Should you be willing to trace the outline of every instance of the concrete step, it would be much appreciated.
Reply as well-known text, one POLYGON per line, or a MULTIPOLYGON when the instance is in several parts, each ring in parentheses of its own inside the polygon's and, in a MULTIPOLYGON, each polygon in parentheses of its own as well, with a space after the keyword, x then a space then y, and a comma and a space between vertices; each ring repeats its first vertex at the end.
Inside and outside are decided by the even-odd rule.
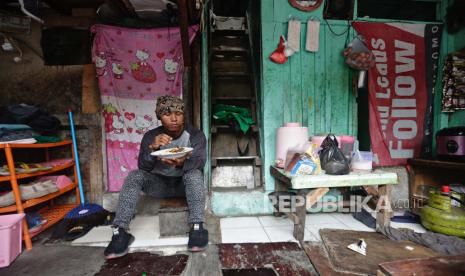
MULTIPOLYGON (((144 195, 146 194, 141 194, 138 205, 137 204, 137 209, 136 213, 140 215, 157 215, 159 212, 160 200, 154 198, 150 196, 144 195)), ((117 208, 119 196, 119 192, 108 192, 103 195, 103 208, 111 212, 115 212, 117 208)))
POLYGON ((159 217, 160 237, 175 236, 186 235, 189 231, 189 226, 187 222, 188 216, 188 210, 187 203, 185 198, 172 198, 168 199, 162 199, 160 202, 159 217))

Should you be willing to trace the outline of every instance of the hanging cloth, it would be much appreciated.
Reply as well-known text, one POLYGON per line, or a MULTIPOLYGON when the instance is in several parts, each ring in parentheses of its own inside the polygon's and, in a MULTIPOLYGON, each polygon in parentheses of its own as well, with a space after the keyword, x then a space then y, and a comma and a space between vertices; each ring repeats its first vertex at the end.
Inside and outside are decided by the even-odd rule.
POLYGON ((318 20, 314 20, 310 19, 307 23, 306 44, 306 50, 310 52, 318 52, 319 46, 319 39, 320 23, 318 20))
POLYGON ((217 104, 214 108, 213 118, 218 121, 223 123, 230 124, 231 120, 234 120, 238 124, 241 131, 246 134, 250 127, 250 126, 255 124, 255 123, 251 116, 250 111, 246 108, 229 105, 217 104))
POLYGON ((287 36, 288 47, 292 49, 294 52, 298 52, 300 49, 300 38, 301 26, 300 21, 296 20, 290 20, 288 23, 288 38, 287 36))

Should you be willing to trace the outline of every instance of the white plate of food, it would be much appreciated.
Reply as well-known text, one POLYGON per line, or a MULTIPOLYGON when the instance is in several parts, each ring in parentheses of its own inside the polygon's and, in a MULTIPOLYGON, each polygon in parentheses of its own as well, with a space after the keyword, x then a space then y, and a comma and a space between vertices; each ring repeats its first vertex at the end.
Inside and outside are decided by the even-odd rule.
POLYGON ((156 156, 162 158, 173 159, 182 157, 189 153, 193 151, 193 148, 189 147, 172 147, 174 148, 170 148, 156 151, 151 153, 152 156, 156 156))

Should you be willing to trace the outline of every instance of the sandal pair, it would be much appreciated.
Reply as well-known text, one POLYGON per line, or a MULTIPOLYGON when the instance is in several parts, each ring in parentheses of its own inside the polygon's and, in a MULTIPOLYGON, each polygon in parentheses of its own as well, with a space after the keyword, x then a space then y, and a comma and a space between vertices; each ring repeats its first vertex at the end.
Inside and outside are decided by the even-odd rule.
MULTIPOLYGON (((19 162, 15 163, 15 172, 18 173, 33 173, 39 171, 43 171, 52 169, 52 167, 50 166, 44 166, 40 164, 27 164, 23 162, 19 162)), ((9 170, 7 165, 4 165, 0 170, 0 175, 9 175, 9 170)))
POLYGON ((31 173, 39 171, 43 171, 52 169, 52 167, 50 166, 44 166, 40 164, 36 163, 27 164, 23 162, 17 162, 19 163, 15 163, 15 170, 19 173, 31 173))
POLYGON ((48 194, 53 193, 59 191, 59 190, 54 183, 50 180, 49 181, 39 182, 34 182, 26 184, 23 184, 19 185, 22 200, 28 200, 44 196, 48 194))

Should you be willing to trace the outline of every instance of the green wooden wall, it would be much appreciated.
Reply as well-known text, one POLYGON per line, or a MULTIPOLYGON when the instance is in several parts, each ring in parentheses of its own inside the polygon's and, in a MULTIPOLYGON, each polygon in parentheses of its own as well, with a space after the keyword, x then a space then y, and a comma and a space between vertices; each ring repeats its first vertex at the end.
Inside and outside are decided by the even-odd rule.
MULTIPOLYGON (((441 56, 439 64, 438 81, 436 86, 435 109, 435 115, 434 117, 435 121, 434 128, 435 132, 441 129, 446 127, 461 126, 465 126, 465 110, 458 111, 453 113, 442 113, 441 110, 442 78, 443 77, 442 70, 445 56, 450 52, 457 51, 465 47, 465 30, 463 29, 457 33, 452 35, 443 30, 441 49, 441 56)), ((445 18, 447 6, 454 1, 445 0, 441 2, 441 7, 439 13, 441 18, 445 18)))
POLYGON ((332 132, 338 134, 356 135, 357 127, 357 107, 355 97, 352 93, 350 71, 344 63, 341 53, 345 46, 348 21, 329 20, 329 26, 322 18, 322 6, 315 12, 301 12, 293 8, 284 0, 261 0, 262 40, 262 56, 261 103, 262 118, 261 135, 262 139, 266 190, 274 190, 274 182, 269 173, 269 166, 274 163, 275 155, 275 130, 286 122, 298 122, 309 128, 309 135, 332 132), (281 34, 287 37, 287 23, 291 17, 301 21, 301 50, 290 57, 286 64, 276 64, 269 60, 269 56, 277 46, 281 34), (319 50, 316 54, 305 51, 306 21, 311 18, 321 20, 319 40, 319 50))

